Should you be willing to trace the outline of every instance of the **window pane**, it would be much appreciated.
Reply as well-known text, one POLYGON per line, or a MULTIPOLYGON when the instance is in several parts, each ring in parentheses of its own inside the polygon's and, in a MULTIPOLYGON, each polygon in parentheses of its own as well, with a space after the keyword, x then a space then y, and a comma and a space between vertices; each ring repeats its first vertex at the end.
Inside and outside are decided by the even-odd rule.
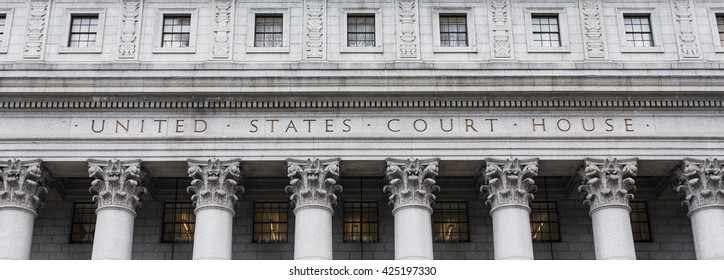
POLYGON ((95 203, 91 202, 77 202, 74 206, 74 211, 70 242, 73 243, 91 243, 93 240, 95 228, 96 216, 95 212, 96 208, 95 203))
POLYGON ((446 243, 449 242, 470 242, 469 238, 467 210, 467 202, 436 202, 433 208, 433 217, 434 241, 446 243))
POLYGON ((440 45, 443 46, 456 46, 463 47, 468 46, 467 33, 467 19, 466 15, 448 15, 443 14, 439 15, 440 45))
POLYGON ((164 22, 161 47, 188 47, 190 42, 190 33, 191 15, 164 15, 164 22))
POLYGON ((97 21, 98 15, 85 15, 81 16, 77 15, 73 15, 71 18, 71 23, 68 43, 68 47, 91 47, 95 46, 97 29, 97 21))
POLYGON ((650 241, 652 240, 650 235, 647 208, 646 202, 640 201, 632 201, 628 203, 631 208, 631 211, 630 215, 631 219, 631 225, 634 241, 650 241))
POLYGON ((287 232, 288 228, 287 224, 288 206, 287 202, 265 202, 261 203, 255 203, 254 210, 253 242, 260 243, 276 243, 287 242, 287 232))
POLYGON ((626 46, 643 47, 647 47, 654 46, 653 36, 652 34, 649 15, 624 15, 624 20, 626 36, 626 46))
POLYGON ((255 40, 254 47, 282 47, 283 19, 283 15, 257 15, 255 19, 255 40))
POLYGON ((374 14, 366 14, 364 15, 348 15, 348 23, 347 46, 358 47, 371 47, 375 46, 375 25, 374 21, 375 19, 374 14))
POLYGON ((345 202, 344 205, 345 220, 344 229, 344 242, 361 242, 363 243, 378 242, 377 202, 345 202))
POLYGON ((164 204, 163 227, 163 231, 162 242, 181 243, 185 243, 192 242, 195 230, 195 215, 193 212, 194 208, 191 202, 169 202, 164 204))
POLYGON ((533 14, 531 19, 532 25, 533 41, 537 46, 544 47, 559 47, 561 46, 558 22, 558 15, 537 15, 533 14))
POLYGON ((559 230, 559 225, 557 219, 557 207, 555 202, 539 201, 531 203, 531 210, 530 221, 531 237, 534 242, 546 242, 561 241, 558 234, 559 230))

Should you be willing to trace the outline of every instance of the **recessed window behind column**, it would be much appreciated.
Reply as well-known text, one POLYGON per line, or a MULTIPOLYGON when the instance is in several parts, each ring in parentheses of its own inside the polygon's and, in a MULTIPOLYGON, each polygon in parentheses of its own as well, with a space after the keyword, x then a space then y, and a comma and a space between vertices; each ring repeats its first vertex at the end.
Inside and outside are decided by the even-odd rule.
POLYGON ((631 208, 630 217, 633 236, 634 241, 651 241, 650 229, 648 217, 647 208, 646 202, 640 201, 632 201, 628 203, 631 208))
POLYGON ((78 47, 82 48, 95 46, 98 29, 98 15, 73 15, 71 19, 71 23, 69 36, 68 47, 78 47))
POLYGON ((188 47, 190 42, 191 16, 189 15, 164 15, 161 47, 188 47))
POLYGON ((95 203, 91 202, 76 202, 74 206, 73 218, 70 241, 72 243, 92 243, 94 239, 94 235, 96 222, 96 216, 95 212, 96 208, 95 203))
POLYGON ((468 242, 470 241, 469 236, 468 223, 467 202, 436 202, 433 208, 433 219, 434 241, 441 243, 468 242))
POLYGON ((558 15, 537 15, 535 14, 531 16, 533 40, 536 46, 545 47, 560 47, 561 45, 559 27, 558 15))
POLYGON ((369 15, 365 14, 366 15, 349 15, 347 19, 347 43, 349 47, 375 47, 375 18, 374 14, 369 15))
POLYGON ((283 15, 256 15, 255 24, 255 34, 254 47, 281 47, 283 43, 282 35, 283 35, 283 15))
POLYGON ((650 23, 650 15, 624 15, 624 25, 626 36, 626 45, 632 47, 650 47, 654 46, 652 31, 650 23))
POLYGON ((284 202, 256 202, 254 205, 253 236, 253 242, 258 243, 280 243, 288 241, 288 203, 284 202))
POLYGON ((531 235, 533 242, 551 242, 560 241, 559 224, 557 214, 557 206, 555 202, 549 201, 537 201, 530 204, 531 208, 530 221, 531 235))
POLYGON ((440 32, 440 45, 444 47, 467 47, 468 45, 467 15, 447 14, 442 14, 439 16, 440 32))
POLYGON ((344 202, 344 242, 355 243, 357 242, 366 243, 378 242, 378 219, 377 202, 344 202))
POLYGON ((195 217, 193 204, 189 202, 168 202, 164 204, 163 231, 162 242, 183 243, 193 242, 195 229, 195 217))

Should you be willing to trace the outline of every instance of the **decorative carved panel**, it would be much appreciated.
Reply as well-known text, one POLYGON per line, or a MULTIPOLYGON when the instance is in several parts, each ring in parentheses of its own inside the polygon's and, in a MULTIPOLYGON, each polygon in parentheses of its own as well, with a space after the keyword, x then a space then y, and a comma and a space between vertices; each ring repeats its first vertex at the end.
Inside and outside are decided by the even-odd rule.
POLYGON ((325 0, 305 0, 304 3, 305 33, 304 37, 305 41, 304 46, 304 59, 324 59, 326 56, 326 13, 327 8, 325 0))
POLYGON ((672 0, 675 23, 678 31, 677 34, 677 40, 679 47, 679 53, 682 58, 700 58, 699 51, 698 40, 696 34, 693 10, 693 4, 691 0, 672 0))
POLYGON ((492 19, 493 24, 491 26, 493 54, 494 58, 512 58, 512 51, 510 20, 510 6, 507 0, 490 0, 491 7, 492 19))
POLYGON ((605 38, 603 33, 602 12, 601 4, 599 0, 584 0, 581 4, 581 14, 583 27, 585 47, 586 58, 606 58, 605 47, 605 38))
POLYGON ((26 30, 24 52, 23 58, 28 59, 40 59, 44 50, 45 35, 47 32, 47 21, 50 2, 46 0, 35 0, 29 2, 29 10, 26 30))
POLYGON ((207 206, 213 206, 225 208, 232 212, 238 203, 239 197, 235 194, 244 192, 244 188, 239 183, 242 173, 239 160, 234 160, 222 161, 218 159, 210 159, 207 161, 188 160, 188 174, 192 181, 186 192, 193 193, 191 198, 197 209, 207 206))
POLYGON ((675 191, 678 192, 683 204, 689 207, 689 213, 708 206, 724 207, 724 184, 722 180, 724 173, 724 164, 719 162, 717 158, 709 158, 705 160, 687 159, 683 160, 681 167, 675 170, 675 174, 678 179, 678 186, 675 186, 675 191))
POLYGON ((0 180, 2 180, 0 187, 0 208, 9 207, 17 207, 25 209, 35 213, 38 208, 42 205, 43 196, 50 190, 45 186, 43 178, 42 160, 35 160, 23 161, 16 159, 12 159, 4 163, 0 163, 0 180))
POLYGON ((397 40, 398 50, 398 59, 419 59, 419 17, 418 13, 419 9, 417 0, 397 0, 398 10, 397 17, 398 25, 397 40))
POLYGON ((143 175, 141 169, 141 160, 134 160, 122 161, 118 159, 113 159, 106 161, 88 159, 89 169, 89 177, 94 179, 89 190, 94 195, 92 200, 97 203, 98 209, 106 207, 122 207, 134 213, 136 208, 141 206, 141 195, 146 192, 146 188, 139 184, 143 175))
POLYGON ((438 165, 439 159, 435 158, 422 160, 414 158, 406 159, 399 159, 387 158, 386 180, 387 184, 383 189, 384 192, 389 194, 389 205, 395 208, 408 205, 418 205, 427 207, 431 207, 434 203, 436 197, 432 192, 439 192, 440 188, 436 183, 435 178, 438 174, 438 165))
POLYGON ((230 57, 231 41, 231 22, 233 11, 233 3, 228 0, 215 0, 213 7, 214 13, 213 30, 212 39, 213 37, 212 49, 213 59, 227 59, 230 57))
POLYGON ((516 158, 504 160, 486 159, 487 166, 483 173, 485 180, 485 184, 480 188, 480 192, 487 193, 486 200, 486 205, 491 206, 492 210, 502 206, 511 205, 517 205, 529 207, 529 203, 534 197, 532 193, 537 190, 533 177, 537 176, 538 166, 537 168, 538 159, 534 159, 520 160, 516 158))
POLYGON ((582 184, 577 190, 585 194, 585 199, 584 204, 589 205, 591 211, 603 206, 616 205, 620 205, 628 207, 628 202, 634 197, 632 193, 636 190, 634 178, 638 173, 637 164, 637 159, 625 159, 619 160, 615 158, 608 158, 604 160, 592 159, 585 159, 585 169, 581 171, 582 184))
POLYGON ((125 0, 121 2, 121 22, 118 59, 133 59, 137 58, 138 38, 139 37, 138 33, 141 10, 142 5, 142 1, 138 0, 125 0))

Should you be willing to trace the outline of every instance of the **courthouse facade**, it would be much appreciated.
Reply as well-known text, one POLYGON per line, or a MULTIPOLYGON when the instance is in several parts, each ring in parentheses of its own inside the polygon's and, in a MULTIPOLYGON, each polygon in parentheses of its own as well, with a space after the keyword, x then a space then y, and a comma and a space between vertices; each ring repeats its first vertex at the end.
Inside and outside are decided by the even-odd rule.
POLYGON ((449 0, 284 0, 262 1, 218 0, 3 0, 0 11, 0 259, 720 259, 724 258, 724 45, 724 2, 717 0, 449 0))

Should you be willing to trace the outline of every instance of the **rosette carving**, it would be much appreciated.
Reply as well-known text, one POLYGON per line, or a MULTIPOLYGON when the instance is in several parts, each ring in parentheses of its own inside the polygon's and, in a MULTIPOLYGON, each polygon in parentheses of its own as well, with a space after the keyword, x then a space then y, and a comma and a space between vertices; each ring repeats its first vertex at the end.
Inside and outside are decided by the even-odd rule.
POLYGON ((682 166, 675 170, 675 174, 678 179, 678 186, 675 186, 675 191, 678 192, 683 204, 689 208, 689 213, 707 206, 724 206, 724 184, 722 180, 724 173, 724 164, 719 163, 718 159, 714 158, 709 158, 705 160, 688 159, 683 159, 682 166))
POLYGON ((206 206, 214 206, 223 207, 232 211, 237 206, 239 198, 236 193, 244 193, 244 188, 239 183, 242 173, 239 160, 222 161, 218 159, 210 159, 207 161, 202 161, 188 160, 188 175, 192 180, 191 184, 187 189, 187 193, 193 193, 191 198, 197 209, 206 206))
POLYGON ((337 197, 334 192, 342 192, 342 186, 338 184, 340 172, 339 167, 339 159, 335 159, 321 160, 317 158, 313 159, 301 160, 288 159, 288 175, 290 182, 285 191, 292 194, 290 198, 292 205, 299 207, 307 205, 320 205, 332 208, 336 205, 337 197))
POLYGON ((118 159, 112 159, 107 161, 99 160, 88 160, 89 168, 89 177, 94 179, 89 190, 94 195, 92 200, 97 203, 98 210, 104 207, 123 207, 135 213, 135 209, 141 206, 140 200, 142 195, 146 192, 146 188, 139 185, 142 177, 141 165, 141 160, 136 160, 122 161, 118 159))
POLYGON ((622 205, 628 207, 628 202, 634 197, 632 193, 636 190, 634 178, 638 171, 636 162, 637 158, 619 160, 615 158, 608 158, 604 160, 600 160, 587 158, 585 162, 586 167, 581 174, 583 185, 579 186, 578 191, 586 194, 584 204, 589 205, 591 211, 603 206, 612 205, 622 205))
POLYGON ((44 186, 43 178, 42 161, 38 160, 23 161, 16 159, 12 159, 4 163, 0 163, 0 178, 2 181, 0 188, 0 208, 7 207, 18 207, 23 208, 35 213, 38 208, 42 206, 42 201, 45 194, 49 191, 48 187, 44 186))
POLYGON ((534 199, 533 193, 537 190, 533 177, 537 176, 538 168, 538 159, 520 160, 516 158, 504 160, 486 159, 487 166, 483 173, 486 183, 480 188, 480 192, 487 193, 486 201, 486 205, 491 206, 492 210, 505 205, 520 205, 528 207, 530 201, 534 199))
POLYGON ((435 178, 438 174, 438 158, 421 160, 414 158, 404 160, 388 158, 387 160, 386 180, 387 184, 383 189, 384 192, 389 194, 389 205, 395 208, 408 205, 421 205, 427 207, 431 207, 434 203, 436 197, 432 192, 439 192, 440 188, 436 183, 435 178))

